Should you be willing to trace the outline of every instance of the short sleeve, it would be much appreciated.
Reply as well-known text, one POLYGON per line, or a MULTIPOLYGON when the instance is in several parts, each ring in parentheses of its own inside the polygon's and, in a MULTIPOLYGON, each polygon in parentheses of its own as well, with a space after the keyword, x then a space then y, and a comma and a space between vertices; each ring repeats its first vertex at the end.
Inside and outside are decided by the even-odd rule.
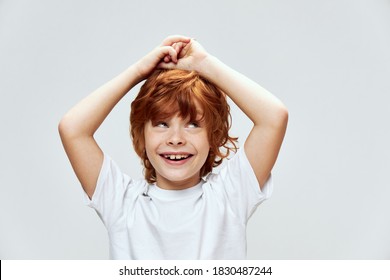
POLYGON ((214 190, 220 193, 226 199, 229 206, 234 213, 242 219, 245 224, 250 217, 261 203, 270 197, 272 193, 273 187, 272 174, 268 179, 262 188, 260 188, 258 181, 250 163, 243 148, 241 148, 231 159, 227 161, 226 165, 222 168, 218 174, 213 174, 210 183, 214 186, 214 190))
POLYGON ((104 154, 104 159, 98 178, 94 194, 90 200, 86 193, 84 196, 86 205, 96 210, 99 216, 107 228, 110 228, 114 223, 120 219, 123 214, 124 203, 127 190, 131 184, 131 180, 130 177, 123 173, 114 161, 106 154, 104 154))

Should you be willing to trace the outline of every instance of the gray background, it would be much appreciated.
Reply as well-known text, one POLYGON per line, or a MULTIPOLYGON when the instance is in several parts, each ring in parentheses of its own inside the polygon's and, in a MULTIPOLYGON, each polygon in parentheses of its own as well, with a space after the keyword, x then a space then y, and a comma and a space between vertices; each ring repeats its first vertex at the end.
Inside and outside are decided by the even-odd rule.
MULTIPOLYGON (((0 114, 1 118, 0 157, 0 259, 106 259, 108 255, 107 235, 103 225, 94 211, 84 206, 81 189, 62 148, 56 127, 62 115, 79 100, 129 66, 171 34, 184 34, 197 38, 209 52, 215 55, 227 64, 255 80, 279 97, 289 107, 290 121, 286 137, 274 173, 275 190, 272 199, 263 204, 248 223, 248 257, 254 259, 390 259, 390 203, 389 174, 390 160, 389 105, 390 82, 390 0, 334 0, 324 1, 302 0, 222 1, 118 1, 0 0, 0 114)), ((140 163, 132 149, 128 131, 129 105, 138 89, 133 89, 114 110, 97 134, 98 141, 128 174, 134 177, 141 177, 140 163)), ((249 132, 251 124, 242 113, 233 107, 233 133, 243 141, 249 132)))

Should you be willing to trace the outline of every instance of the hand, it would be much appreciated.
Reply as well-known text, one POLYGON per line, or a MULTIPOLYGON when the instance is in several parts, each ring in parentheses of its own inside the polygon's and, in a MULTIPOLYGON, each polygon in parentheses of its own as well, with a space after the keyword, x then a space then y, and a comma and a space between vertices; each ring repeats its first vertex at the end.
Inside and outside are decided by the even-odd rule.
POLYGON ((164 62, 168 64, 176 64, 178 61, 178 54, 190 43, 191 39, 188 37, 177 35, 173 35, 175 36, 170 36, 165 39, 162 44, 145 56, 136 63, 136 67, 140 77, 140 81, 146 79, 161 62, 164 62))
POLYGON ((191 39, 188 43, 180 42, 174 43, 172 46, 178 54, 176 62, 171 56, 165 56, 163 60, 159 63, 157 67, 161 69, 180 69, 190 71, 194 70, 200 72, 202 71, 202 64, 209 55, 206 51, 195 39, 191 39))

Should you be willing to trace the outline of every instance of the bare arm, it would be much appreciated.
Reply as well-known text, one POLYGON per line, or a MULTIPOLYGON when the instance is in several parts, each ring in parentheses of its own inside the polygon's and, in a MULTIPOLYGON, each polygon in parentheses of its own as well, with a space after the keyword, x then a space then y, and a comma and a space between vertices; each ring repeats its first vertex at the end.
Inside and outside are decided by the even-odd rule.
POLYGON ((77 177, 87 194, 91 198, 94 192, 97 180, 103 161, 103 153, 95 140, 93 135, 110 112, 119 101, 137 82, 137 76, 135 68, 132 66, 112 80, 100 87, 78 103, 68 112, 64 115, 59 124, 59 131, 63 145, 77 177))
POLYGON ((172 47, 175 42, 180 42, 184 43, 189 42, 189 38, 181 36, 172 36, 164 40, 162 44, 140 60, 113 79, 96 90, 73 107, 69 112, 64 115, 59 124, 59 132, 64 147, 75 173, 88 196, 91 198, 95 190, 97 180, 103 161, 103 153, 94 138, 94 134, 99 127, 110 112, 126 93, 138 83, 146 78, 153 71, 160 61, 164 60, 177 61, 177 54, 180 50, 180 46, 172 47))
POLYGON ((251 165, 255 173, 260 186, 263 186, 268 178, 275 163, 285 134, 288 118, 288 112, 285 106, 276 97, 256 83, 238 72, 234 70, 206 52, 198 42, 192 40, 191 43, 186 45, 179 55, 179 60, 177 64, 164 62, 159 66, 167 68, 178 68, 197 71, 202 75, 214 83, 226 93, 235 103, 252 121, 254 125, 244 145, 246 154, 251 165))
POLYGON ((208 57, 200 73, 212 81, 225 92, 242 111, 250 118, 254 125, 244 145, 246 154, 251 165, 254 170, 260 186, 263 186, 268 178, 275 163, 285 134, 288 118, 288 112, 284 105, 273 95, 256 83, 227 66, 214 57, 208 57))

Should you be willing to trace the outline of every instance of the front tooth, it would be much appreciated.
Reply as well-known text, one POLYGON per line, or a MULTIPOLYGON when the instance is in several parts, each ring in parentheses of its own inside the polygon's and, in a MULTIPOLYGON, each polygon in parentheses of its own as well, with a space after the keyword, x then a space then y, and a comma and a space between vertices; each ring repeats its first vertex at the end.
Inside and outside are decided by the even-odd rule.
POLYGON ((181 156, 180 155, 176 155, 175 159, 176 158, 177 159, 181 159, 181 156))
POLYGON ((175 155, 171 155, 168 157, 172 160, 175 159, 175 155))

